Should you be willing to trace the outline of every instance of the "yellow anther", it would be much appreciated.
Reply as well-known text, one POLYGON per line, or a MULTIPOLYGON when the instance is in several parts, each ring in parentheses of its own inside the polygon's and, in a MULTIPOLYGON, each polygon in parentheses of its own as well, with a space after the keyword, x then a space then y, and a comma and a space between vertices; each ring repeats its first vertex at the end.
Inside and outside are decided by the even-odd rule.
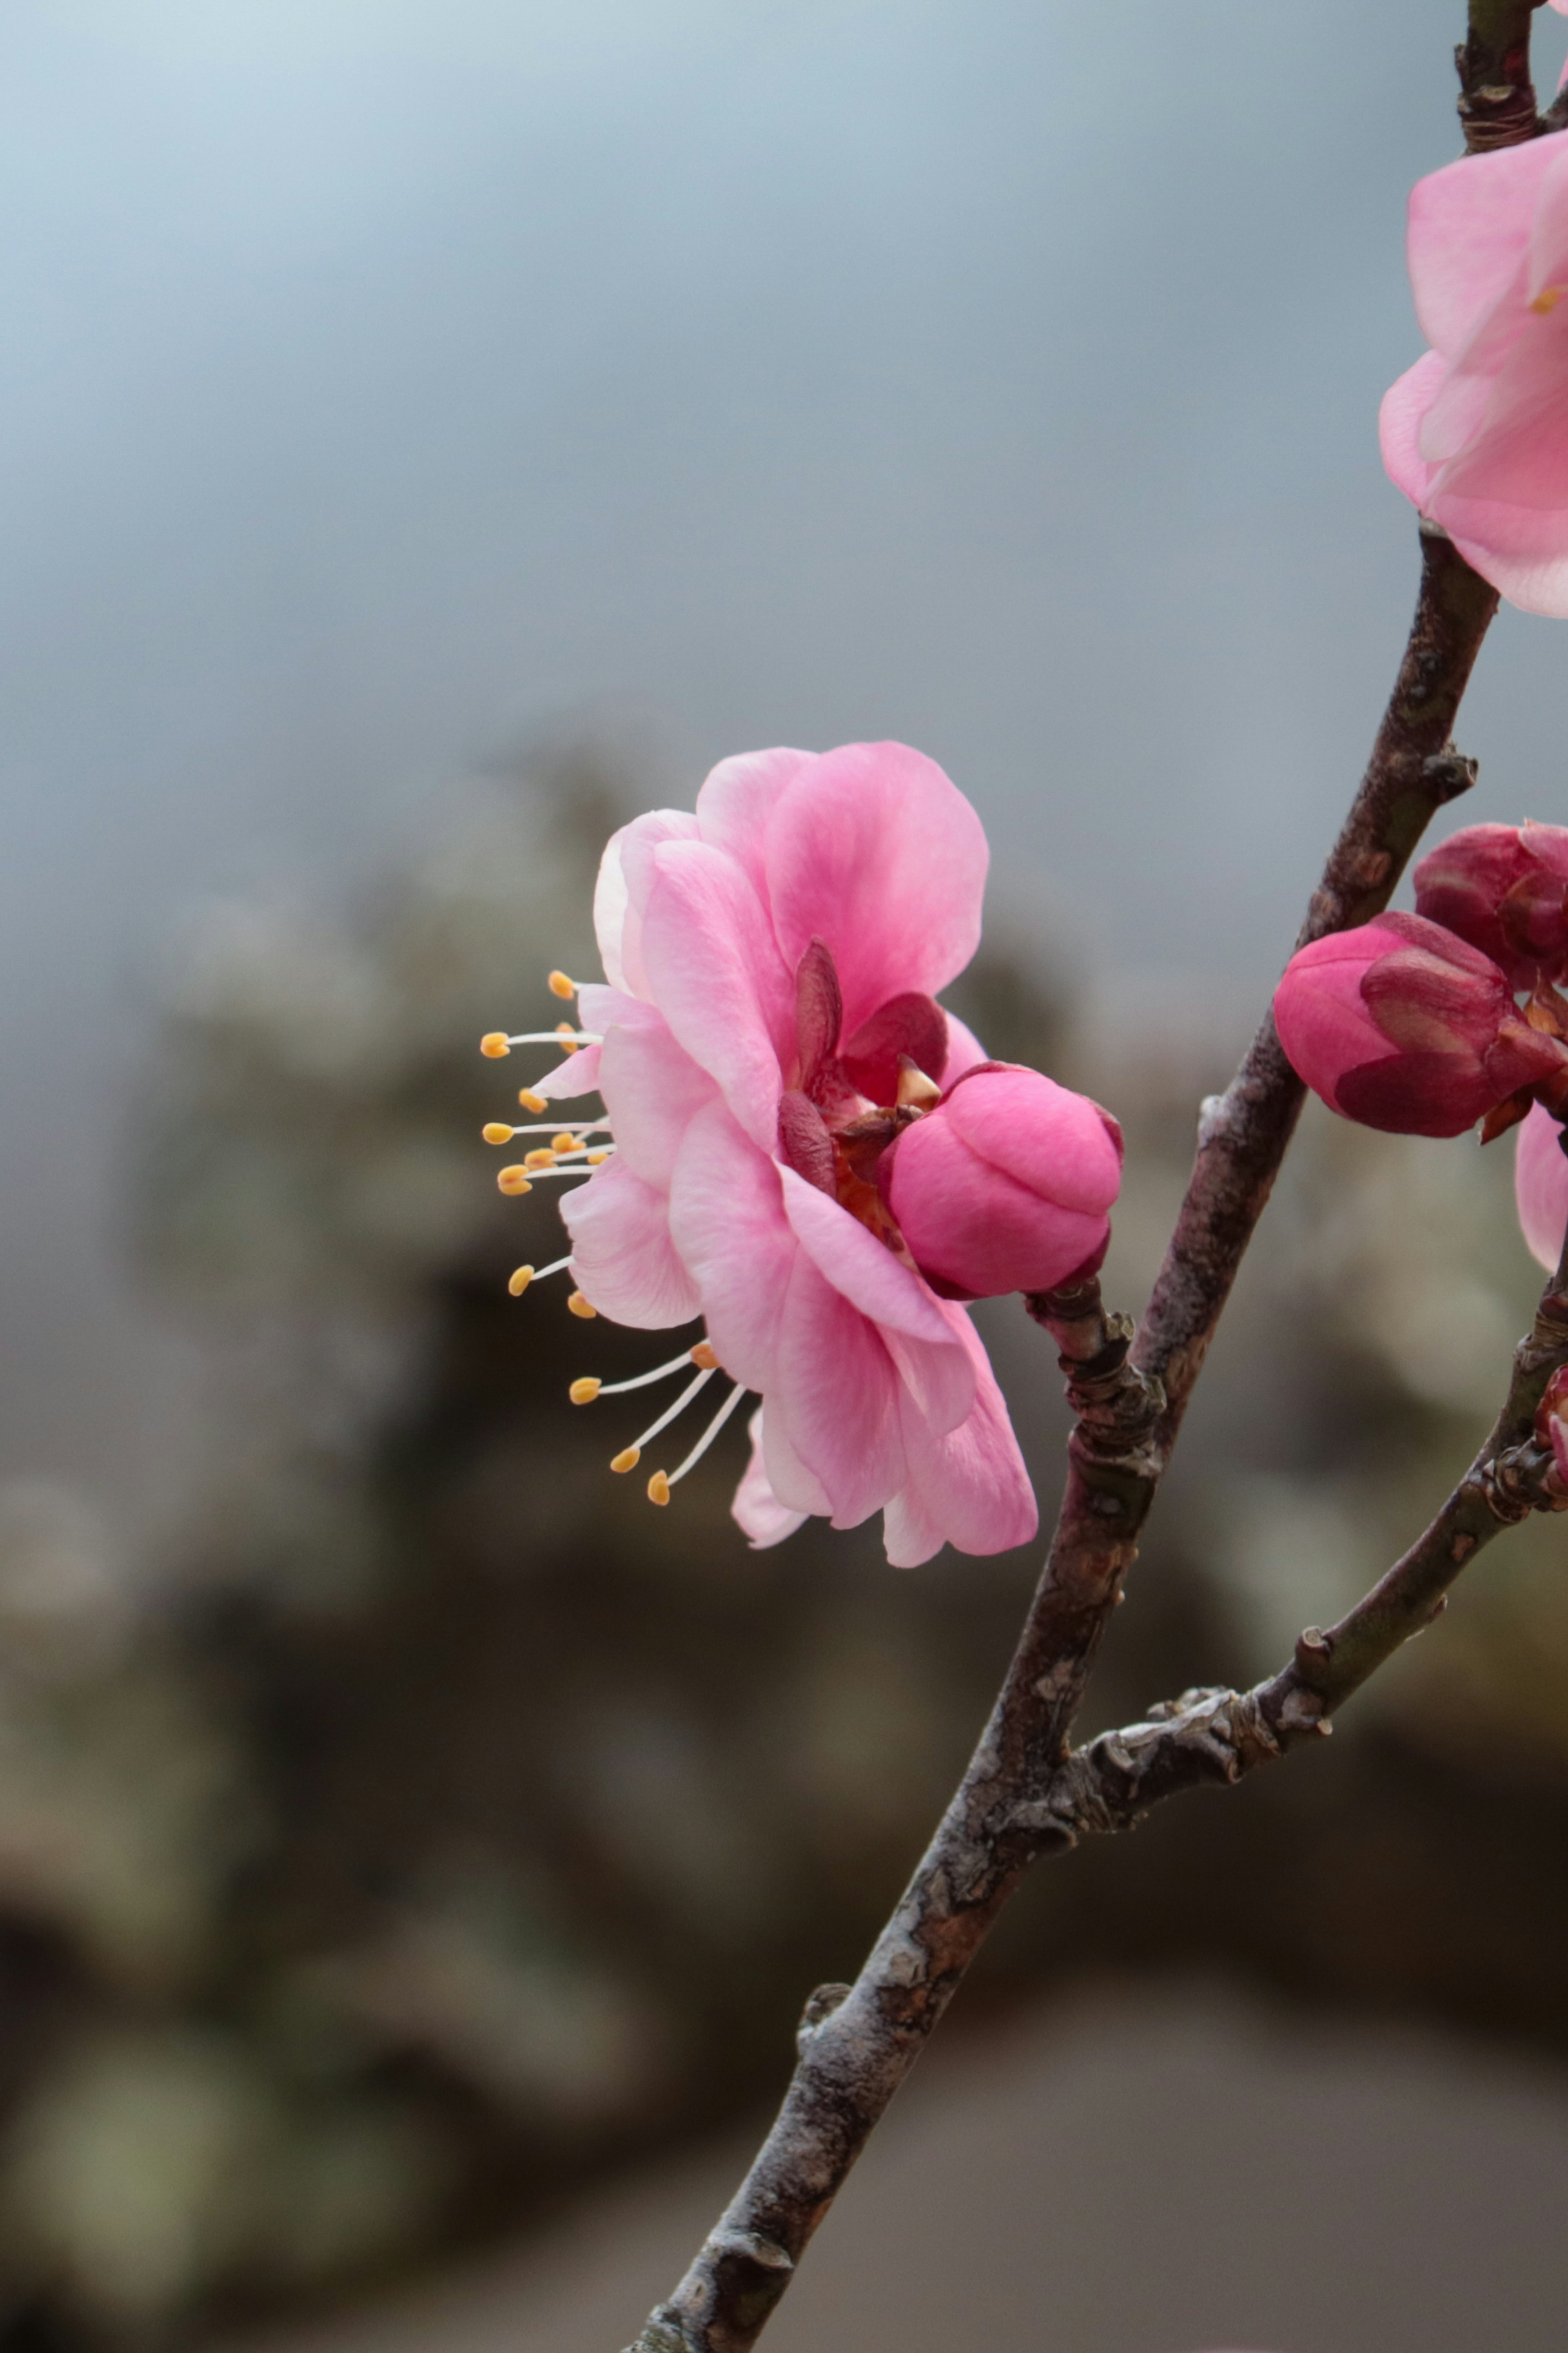
POLYGON ((521 1107, 537 1115, 547 1108, 546 1099, 539 1095, 531 1090, 525 1088, 520 1091, 519 1101, 521 1107))
POLYGON ((551 991, 560 998, 568 1000, 575 996, 577 985, 564 973, 558 969, 552 969, 548 976, 548 986, 551 991))
POLYGON ((667 1505, 670 1499, 670 1484, 668 1475, 661 1470, 652 1475, 647 1483, 647 1493, 649 1502, 659 1506, 667 1505))
POLYGON ((503 1058, 510 1052, 510 1042, 505 1032, 489 1032, 480 1039, 480 1053, 488 1058, 496 1059, 503 1058))
POLYGON ((564 1131, 552 1137, 550 1146, 551 1152, 558 1154, 574 1152, 579 1148, 582 1139, 568 1132, 564 1131))
POLYGON ((640 1460, 641 1449, 636 1446, 630 1446, 613 1458, 609 1466, 613 1472, 626 1473, 636 1468, 640 1460))
POLYGON ((520 1298, 528 1288, 535 1271, 531 1264, 523 1264, 515 1269, 508 1280, 507 1288, 511 1296, 520 1298))
POLYGON ((610 1156, 608 1149, 598 1149, 588 1153, 585 1157, 587 1166, 599 1166, 610 1156))
POLYGON ((574 1380, 570 1385, 569 1393, 570 1400, 575 1405, 581 1406, 592 1402, 598 1397, 602 1385, 600 1378, 590 1377, 584 1377, 574 1380))
POLYGON ((692 1363, 705 1370, 717 1369, 718 1360, 710 1344, 704 1341, 693 1345, 689 1352, 692 1363))
POLYGON ((1529 307, 1531 311, 1539 315, 1549 315, 1563 299, 1564 289, 1557 286, 1548 286, 1530 302, 1529 307))
POLYGON ((579 1041, 573 1027, 570 1023, 563 1022, 557 1026, 556 1034, 565 1053, 574 1055, 579 1049, 579 1041))
POLYGON ((488 1123, 481 1130, 483 1140, 490 1145, 500 1145, 511 1141, 512 1130, 510 1125, 499 1123, 488 1123))
POLYGON ((896 1102, 900 1107, 913 1105, 923 1108, 941 1100, 942 1089, 907 1056, 900 1056, 896 1102))
POLYGON ((521 1197, 531 1192, 532 1187, 525 1168, 514 1163, 503 1168, 498 1174, 497 1181, 500 1191, 510 1197, 521 1197))
POLYGON ((555 1163, 555 1155, 552 1150, 545 1147, 530 1150, 525 1155, 523 1166, 526 1170, 531 1173, 553 1166, 555 1163))
POLYGON ((580 1291, 574 1291, 569 1296, 567 1303, 569 1310, 576 1316, 584 1320, 592 1320, 596 1316, 597 1311, 580 1291))

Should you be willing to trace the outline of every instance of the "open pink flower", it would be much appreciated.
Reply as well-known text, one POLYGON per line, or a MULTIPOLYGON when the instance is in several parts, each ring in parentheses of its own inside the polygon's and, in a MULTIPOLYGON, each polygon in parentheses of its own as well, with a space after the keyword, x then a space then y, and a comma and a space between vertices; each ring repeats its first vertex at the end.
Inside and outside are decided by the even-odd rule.
MULTIPOLYGON (((889 1559, 912 1566, 947 1543, 985 1554, 1026 1541, 1037 1524, 1033 1495, 995 1380, 963 1305, 935 1293, 914 1262, 878 1180, 879 1161, 984 1054, 965 1028, 934 1001, 976 948, 988 850, 976 815, 936 765, 903 745, 850 745, 822 755, 781 749, 726 760, 707 777, 693 813, 656 811, 622 828, 605 849, 595 908, 607 984, 579 990, 583 1047, 538 1086, 536 1101, 601 1089, 615 1154, 563 1201, 574 1279, 591 1308, 627 1325, 660 1329, 703 1316, 708 1338, 661 1372, 698 1362, 691 1389, 722 1371, 735 1383, 721 1416, 755 1392, 752 1457, 734 1505, 754 1544, 774 1543, 814 1513, 849 1527, 880 1508, 889 1559)), ((661 1502, 707 1444, 707 1435, 672 1473, 656 1472, 648 1492, 661 1502)), ((1109 1193, 1072 1226, 1099 1240, 1109 1193)))
POLYGON ((1462 1133, 1521 1088, 1568 1071, 1568 1051, 1557 1039, 1531 1028, 1519 1014, 1504 975, 1489 958, 1438 924, 1420 916, 1390 912, 1356 929, 1319 939, 1293 956, 1275 995, 1274 1012, 1281 1043, 1297 1073, 1334 1110, 1361 1124, 1391 1132, 1441 1136, 1462 1133))
POLYGON ((1424 513, 1446 529, 1469 563, 1515 604, 1537 614, 1568 617, 1568 136, 1557 133, 1454 163, 1417 183, 1409 204, 1408 258, 1419 323, 1432 348, 1388 391, 1380 414, 1383 454, 1389 475, 1424 513))

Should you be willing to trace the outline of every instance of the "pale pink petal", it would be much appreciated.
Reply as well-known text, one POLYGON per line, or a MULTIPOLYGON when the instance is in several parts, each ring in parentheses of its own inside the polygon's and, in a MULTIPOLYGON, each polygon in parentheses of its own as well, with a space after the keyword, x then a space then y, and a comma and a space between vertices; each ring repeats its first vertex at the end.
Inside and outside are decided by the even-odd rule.
MULTIPOLYGON (((1553 512, 1557 542, 1563 541, 1562 512, 1568 504, 1568 448, 1563 446, 1568 419, 1568 304, 1560 302, 1548 315, 1530 317, 1529 331, 1518 337, 1492 376, 1484 421, 1479 417, 1457 453, 1445 466, 1437 487, 1442 496, 1553 512)), ((1530 531, 1529 515, 1521 518, 1521 529, 1530 531)))
POLYGON ((732 1514, 755 1550, 777 1545, 799 1528, 809 1515, 805 1510, 793 1510, 780 1502, 769 1480, 763 1452, 763 1409, 760 1406, 751 1418, 749 1428, 752 1451, 733 1499, 732 1514))
POLYGON ((866 1316, 917 1339, 951 1347, 953 1338, 943 1319, 942 1306, 924 1283, 847 1209, 787 1168, 780 1171, 784 1208, 792 1228, 825 1277, 866 1316))
POLYGON ((617 987, 595 983, 580 985, 577 992, 578 1021, 581 1029, 602 1036, 616 1019, 631 1018, 645 1009, 642 1001, 617 987))
POLYGON ((768 898, 780 948, 792 973, 813 937, 820 937, 832 952, 844 992, 844 1035, 849 1036, 889 998, 911 990, 934 995, 963 968, 977 948, 988 854, 983 829, 973 810, 936 764, 901 744, 847 745, 811 761, 779 797, 769 823, 766 853, 768 898))
POLYGON ((1531 300, 1550 287, 1561 293, 1568 278, 1568 142, 1552 139, 1553 158, 1540 187, 1531 228, 1528 293, 1531 300))
POLYGON ((900 1407, 905 1393, 875 1326, 829 1283, 803 1250, 798 1253, 787 1284, 779 1327, 775 1384, 765 1392, 768 1424, 775 1425, 829 1498, 835 1527, 852 1527, 879 1509, 908 1482, 900 1407))
POLYGON ((793 976, 780 960, 763 909, 738 864, 726 854, 696 840, 663 844, 652 853, 653 876, 642 921, 641 953, 649 992, 679 1044, 720 1085, 741 1124, 758 1145, 770 1151, 776 1141, 782 1060, 794 1050, 795 1011, 793 976))
POLYGON ((621 1324, 638 1329, 661 1329, 687 1322, 700 1312, 700 1297, 670 1240, 666 1199, 616 1158, 599 1167, 587 1183, 566 1193, 561 1202, 562 1217, 572 1240, 571 1271, 580 1291, 599 1312, 621 1324))
POLYGON ((1436 470, 1420 453, 1419 440, 1421 425, 1445 380, 1449 364, 1436 352, 1428 352, 1398 379, 1384 397, 1380 411, 1379 424, 1382 455, 1385 469, 1394 483, 1419 509, 1423 510, 1436 470))
POLYGON ((770 1420, 763 1412, 762 1440, 764 1467, 772 1489, 785 1508, 809 1515, 829 1517, 832 1511, 832 1503, 818 1479, 805 1465, 790 1442, 776 1411, 770 1420))
POLYGON ((1515 1163, 1516 1198, 1522 1234, 1532 1255, 1549 1271, 1555 1271, 1568 1223, 1568 1158, 1560 1147, 1561 1125, 1539 1104, 1534 1105, 1518 1130, 1515 1163))
POLYGON ((1410 198, 1407 252, 1418 320, 1428 343, 1437 351, 1456 357, 1478 331, 1527 257, 1537 195, 1563 153, 1554 138, 1547 138, 1461 160, 1418 181, 1410 198))
POLYGON ((942 1085, 949 1088, 968 1071, 990 1059, 978 1039, 956 1015, 943 1008, 947 1024, 949 1045, 948 1056, 942 1075, 942 1085))
POLYGON ((694 813, 661 810, 645 813, 612 836, 603 854, 594 898, 595 928, 606 976, 611 985, 635 997, 647 997, 640 955, 641 908, 632 884, 644 879, 641 853, 662 840, 696 838, 699 824, 694 813))
POLYGON ((906 1486, 883 1507, 884 1548, 889 1564, 899 1568, 920 1567, 941 1551, 946 1540, 942 1528, 933 1520, 911 1488, 906 1486))
POLYGON ((601 1089, 613 1127, 618 1158, 662 1193, 669 1191, 675 1162, 688 1126, 700 1110, 717 1098, 717 1085, 677 1043, 662 1016, 654 1008, 619 999, 624 1010, 606 1027, 600 1054, 601 1089))
MULTIPOLYGON (((1003 1398, 984 1346, 963 1308, 952 1304, 949 1310, 973 1364, 976 1386, 974 1407, 964 1421, 947 1434, 933 1433, 922 1424, 913 1399, 905 1391, 901 1402, 910 1494, 909 1504, 958 1550, 977 1555, 994 1554, 1030 1541, 1037 1530, 1038 1515, 1035 1497, 1003 1398)), ((894 1565, 913 1565, 899 1557, 894 1565)))
POLYGON ((542 1077, 529 1082, 530 1091, 548 1101, 568 1100, 596 1091, 599 1085, 600 1062, 602 1049, 595 1044, 580 1049, 542 1077))
POLYGON ((700 1296, 711 1342, 725 1370, 754 1392, 770 1395, 776 1378, 778 1337, 785 1290, 801 1247, 783 1209, 781 1171, 770 1156, 752 1144, 721 1100, 696 1114, 687 1131, 672 1175, 668 1215, 673 1240, 700 1296))
POLYGON ((710 772, 697 796, 696 813, 700 839, 735 858, 763 902, 766 903, 765 833, 772 812, 782 792, 816 754, 781 747, 737 755, 722 761, 710 772))
MULTIPOLYGON (((878 1327, 901 1383, 910 1393, 923 1421, 933 1431, 945 1432, 957 1427, 972 1409, 974 1398, 974 1372, 967 1350, 950 1337, 944 1344, 912 1339, 884 1324, 878 1327)), ((949 1303, 938 1302, 945 1315, 949 1303)))

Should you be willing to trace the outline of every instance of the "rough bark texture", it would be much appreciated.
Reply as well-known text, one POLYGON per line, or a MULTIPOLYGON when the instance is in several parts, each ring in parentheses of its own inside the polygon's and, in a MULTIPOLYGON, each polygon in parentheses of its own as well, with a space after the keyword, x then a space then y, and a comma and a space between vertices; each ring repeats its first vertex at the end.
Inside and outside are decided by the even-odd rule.
POLYGON ((1471 0, 1468 38, 1455 52, 1462 92, 1457 105, 1469 153, 1521 142, 1553 124, 1538 121, 1530 62, 1530 36, 1532 13, 1542 0, 1471 0))
MULTIPOLYGON (((1290 1664, 1256 1691, 1192 1690, 1137 1724, 1068 1752, 1070 1725, 1206 1352, 1294 1129, 1304 1093, 1267 1018, 1229 1089, 1204 1106, 1195 1166, 1135 1351, 1129 1319, 1106 1313, 1096 1281, 1026 1303, 1056 1340, 1074 1416, 1066 1492, 1048 1556, 1003 1689, 968 1769, 905 1894, 853 1987, 822 1986, 807 2003, 797 2035, 798 2062, 781 2111, 748 2176, 669 2301, 657 2309, 629 2353, 748 2353, 785 2290, 800 2256, 1023 1872, 1036 1858, 1069 1850, 1082 1835, 1127 1828, 1161 1798, 1202 1782, 1226 1782, 1328 1731, 1331 1712, 1441 1608, 1447 1585, 1500 1526, 1559 1502, 1546 1485, 1550 1458, 1530 1442, 1530 1421, 1550 1370, 1568 1359, 1568 1272, 1562 1268, 1517 1358, 1507 1405, 1485 1448, 1419 1542, 1335 1629, 1304 1632, 1290 1664)), ((1363 783, 1309 908, 1297 944, 1365 922, 1384 908, 1434 812, 1474 783, 1474 765, 1453 753, 1449 731, 1498 599, 1442 534, 1423 525, 1421 591, 1404 659, 1363 783)), ((1533 136, 1539 128, 1529 77, 1527 0, 1472 0, 1469 39, 1460 54, 1461 114, 1471 150, 1533 136)))

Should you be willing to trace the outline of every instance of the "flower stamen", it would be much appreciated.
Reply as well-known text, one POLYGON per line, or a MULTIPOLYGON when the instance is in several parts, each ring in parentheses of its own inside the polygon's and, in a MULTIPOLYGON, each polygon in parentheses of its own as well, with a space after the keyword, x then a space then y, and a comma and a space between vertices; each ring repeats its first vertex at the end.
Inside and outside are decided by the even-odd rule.
POLYGON ((615 1457, 609 1467, 618 1472, 628 1472, 635 1467, 647 1445, 674 1421, 713 1377, 716 1366, 701 1368, 675 1400, 641 1435, 636 1441, 615 1457))
POLYGON ((551 971, 547 976, 547 984, 552 993, 560 998, 569 1000, 576 996, 579 986, 563 972, 557 968, 551 971))
POLYGON ((737 1383, 696 1444, 673 1473, 656 1472, 649 1480, 647 1491, 649 1500, 659 1506, 668 1504, 672 1488, 683 1479, 709 1450, 748 1391, 737 1383))
POLYGON ((480 1052, 489 1058, 496 1059, 503 1056, 514 1047, 525 1044, 563 1044, 569 1040, 574 1050, 577 1046, 604 1043, 600 1034, 575 1028, 571 1023, 563 1022, 552 1029, 528 1033, 509 1034, 498 1031, 488 1033, 480 1040, 480 1052))
POLYGON ((518 1267, 508 1279, 507 1289, 512 1297, 521 1297, 533 1282, 565 1270, 570 1264, 569 1255, 540 1269, 526 1263, 518 1267))

